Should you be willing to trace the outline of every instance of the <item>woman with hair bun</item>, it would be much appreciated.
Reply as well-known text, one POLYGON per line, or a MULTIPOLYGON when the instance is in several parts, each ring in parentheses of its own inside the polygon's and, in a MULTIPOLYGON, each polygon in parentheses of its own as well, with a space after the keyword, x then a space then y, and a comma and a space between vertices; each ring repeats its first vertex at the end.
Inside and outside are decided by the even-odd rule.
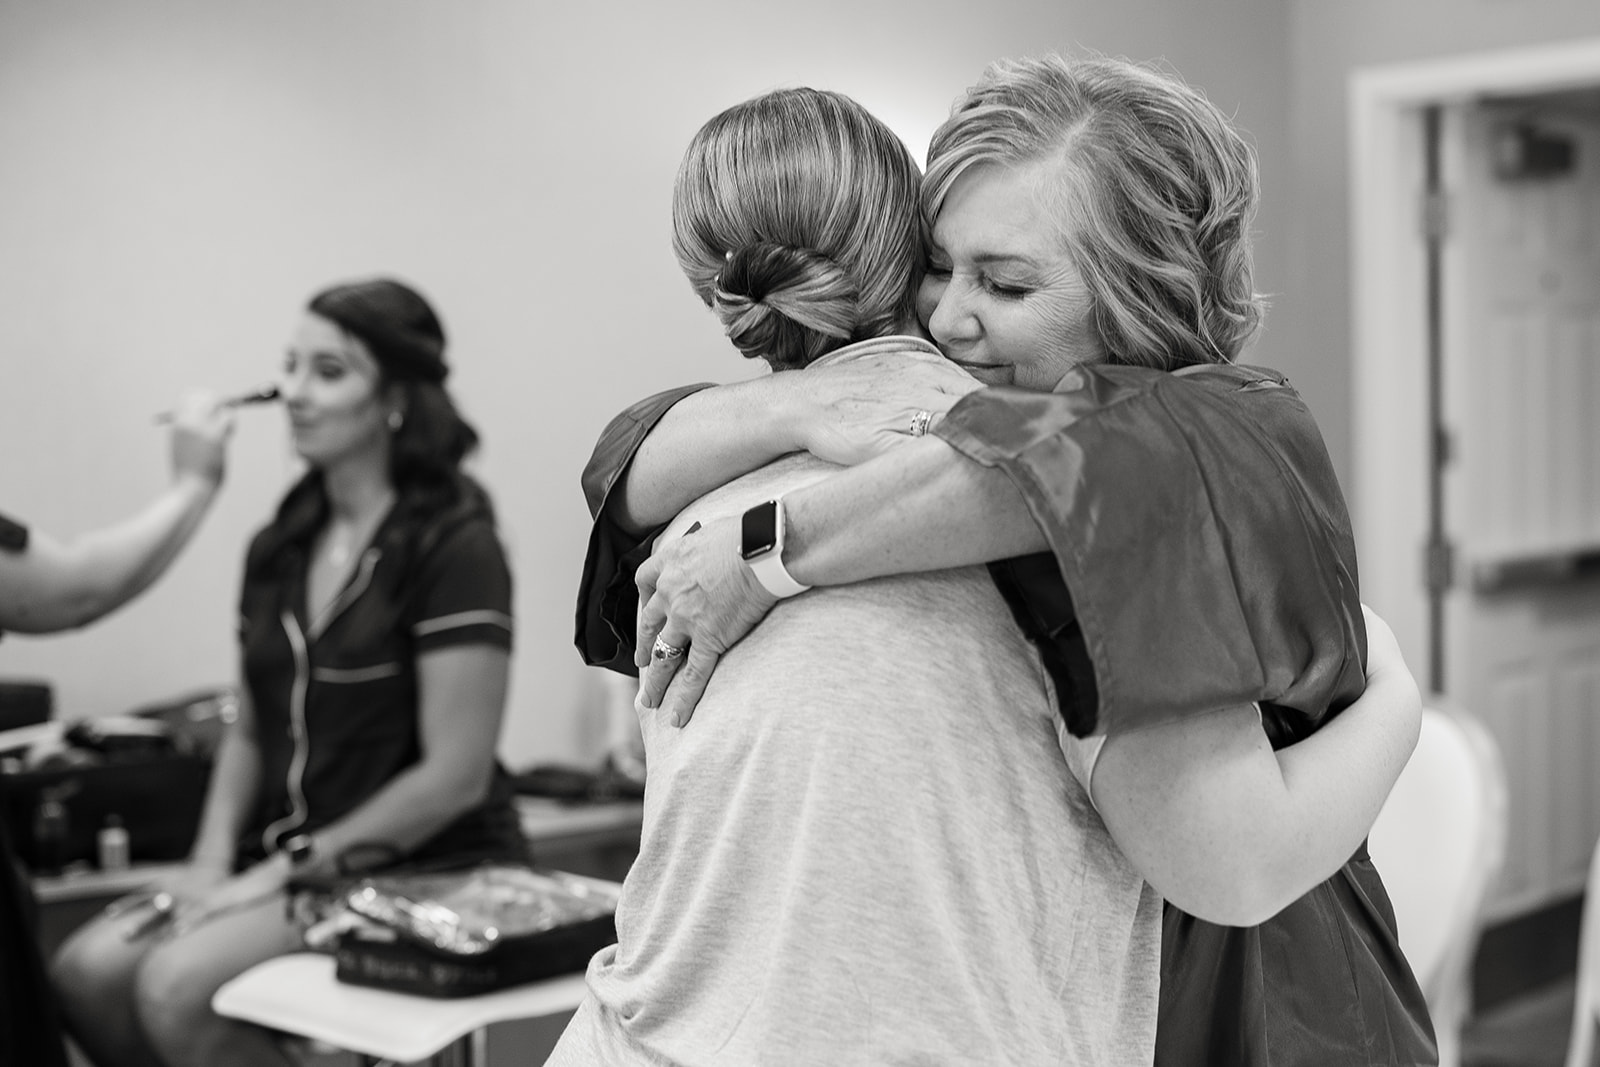
MULTIPOLYGON (((583 477, 596 522, 579 598, 577 645, 589 662, 641 675, 641 716, 715 734, 700 717, 734 690, 724 675, 782 617, 813 597, 984 563, 1008 610, 1002 628, 1031 642, 1071 777, 1062 788, 1108 845, 1067 861, 1071 870, 1135 870, 1166 908, 1141 909, 1054 991, 1094 1012, 1117 1005, 1116 1044, 1078 1018, 1045 1054, 1004 1047, 895 1048, 916 1061, 1299 1065, 1437 1062, 1425 1003, 1397 942, 1394 914, 1363 840, 1417 739, 1421 701, 1389 628, 1361 606, 1353 538, 1341 491, 1311 412, 1281 374, 1236 363, 1258 332, 1265 304, 1252 288, 1250 228, 1259 194, 1253 151, 1220 110, 1173 75, 1119 59, 1046 57, 994 63, 934 134, 920 198, 925 259, 917 316, 946 359, 988 387, 972 391, 916 363, 880 354, 724 386, 689 386, 640 401, 607 428, 583 477), (755 466, 802 449, 850 465, 678 537, 686 503, 755 466)), ((819 676, 851 666, 901 681, 964 659, 977 640, 961 607, 938 601, 902 620, 911 648, 866 638, 841 615, 808 635, 819 676)), ((921 690, 899 687, 857 718, 879 725, 915 714, 922 726, 899 740, 921 762, 1000 724, 1018 705, 947 685, 939 694, 969 700, 969 715, 942 720, 921 690)), ((1038 928, 1041 955, 1117 910, 1120 892, 1109 884, 1073 895, 1070 922, 1038 928)), ((661 986, 658 1001, 620 1001, 613 1015, 638 1031, 691 1006, 661 986)), ((803 701, 787 692, 763 713, 813 730, 832 689, 803 701)), ((965 795, 970 772, 929 762, 917 800, 965 795)), ((1043 808, 991 821, 990 851, 1015 832, 1037 848, 1043 808)), ((897 808, 861 803, 857 819, 879 821, 896 845, 919 840, 897 808)), ((1008 906, 1029 900, 1058 856, 1039 853, 1026 877, 1010 876, 1008 906)), ((904 1016, 924 1007, 925 961, 893 1007, 904 1016)), ((969 759, 1017 787, 1020 768, 974 748, 969 759)), ((765 990, 752 975, 743 1001, 758 1005, 765 990)), ((893 851, 853 850, 858 865, 893 851)))
POLYGON ((479 440, 446 391, 445 333, 432 307, 414 288, 379 277, 333 286, 312 298, 291 339, 280 384, 295 450, 308 466, 247 552, 240 605, 242 681, 238 715, 221 740, 193 853, 184 871, 163 887, 171 906, 116 906, 72 936, 54 960, 53 975, 71 1034, 96 1064, 285 1064, 285 1058, 269 1031, 215 1015, 209 1001, 219 985, 260 961, 301 948, 301 928, 286 909, 286 888, 294 877, 425 864, 434 869, 527 857, 507 776, 494 757, 505 701, 512 636, 511 579, 488 495, 460 466, 479 440))
MULTIPOLYGON (((1159 904, 1098 823, 1057 742, 1048 683, 983 567, 972 566, 827 589, 783 601, 722 661, 689 729, 677 729, 660 709, 639 709, 648 770, 642 843, 616 911, 618 942, 591 960, 587 997, 548 1064, 1047 1062, 1070 1040, 1106 1064, 1137 1059, 1153 1024, 1154 971, 1089 964, 1141 952, 1154 963, 1159 904)), ((714 310, 735 348, 789 378, 879 355, 928 364, 949 390, 977 387, 916 332, 918 169, 897 136, 847 96, 793 88, 752 99, 711 119, 689 144, 673 190, 674 251, 697 296, 714 310)), ((731 481, 683 508, 657 539, 666 544, 840 469, 799 452, 731 481)))
MULTIPOLYGON (((647 684, 638 706, 649 768, 643 841, 617 911, 618 942, 590 962, 590 994, 567 1030, 551 1064, 852 1063, 1135 1064, 1154 1057, 1163 892, 1226 922, 1263 919, 1341 863, 1359 804, 1326 832, 1307 809, 1330 794, 1328 779, 1305 775, 1307 752, 1273 753, 1254 710, 1200 705, 1141 720, 1103 767, 1092 716, 1124 710, 1089 702, 1019 613, 1031 605, 1008 595, 1018 575, 984 568, 981 557, 893 569, 916 545, 854 543, 881 566, 875 575, 808 587, 784 559, 784 502, 851 473, 805 451, 790 453, 686 503, 642 546, 640 652, 647 684), (688 722, 648 684, 687 670, 705 641, 716 668, 688 722), (1281 827, 1242 817, 1278 803, 1301 836, 1286 846, 1281 827), (1271 865, 1310 866, 1229 889, 1221 880, 1271 865), (650 594, 678 566, 705 581, 699 591, 674 583, 660 604, 650 594), (1202 847, 1182 839, 1197 828, 1217 831, 1202 847)), ((880 378, 896 367, 941 410, 982 383, 923 339, 915 314, 922 269, 917 169, 895 136, 847 97, 800 88, 759 96, 712 119, 691 142, 674 186, 674 250, 694 289, 745 356, 763 358, 791 384, 871 362, 880 378)), ((1341 754, 1402 746, 1417 692, 1385 628, 1374 619, 1374 662, 1367 690, 1313 746, 1341 754)), ((649 473, 684 480, 643 490, 656 495, 707 488, 708 468, 746 464, 766 446, 745 441, 678 471, 651 458, 649 473)), ((584 587, 597 590, 624 543, 600 516, 584 587)), ((634 454, 633 482, 659 408, 648 402, 613 424, 634 454)), ((1015 351, 1015 375, 1032 388, 1069 349, 1015 351)), ((585 481, 613 490, 617 447, 601 447, 585 481)), ((919 485, 879 486, 883 506, 918 508, 919 485)), ((611 582, 599 618, 623 644, 628 637, 611 582)), ((934 264, 953 252, 936 228, 934 264)), ((711 426, 703 436, 739 438, 741 429, 711 426)), ((880 412, 909 394, 898 382, 880 412)), ((930 518, 963 529, 963 514, 930 518)))

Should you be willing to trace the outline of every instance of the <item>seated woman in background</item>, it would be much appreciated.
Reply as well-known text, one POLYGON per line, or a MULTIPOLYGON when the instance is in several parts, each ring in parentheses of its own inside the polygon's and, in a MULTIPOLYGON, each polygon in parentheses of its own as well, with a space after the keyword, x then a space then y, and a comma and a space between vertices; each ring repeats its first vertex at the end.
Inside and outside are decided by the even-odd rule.
MULTIPOLYGON (((933 136, 922 202, 929 263, 917 312, 941 351, 993 387, 968 393, 934 382, 907 408, 903 383, 919 366, 878 356, 723 387, 675 390, 637 404, 609 427, 584 478, 597 521, 580 598, 578 643, 591 663, 646 668, 641 704, 682 722, 697 696, 722 691, 720 657, 739 654, 779 595, 984 561, 1056 685, 1064 743, 1102 741, 1093 783, 1098 812, 1134 867, 1168 897, 1155 1060, 1161 1064, 1424 1063, 1435 1057, 1425 1004, 1396 942, 1393 913, 1362 841, 1417 737, 1419 701, 1386 627, 1361 617, 1354 545, 1341 493, 1310 411, 1280 374, 1233 364, 1258 331, 1264 307, 1251 288, 1250 224, 1259 194, 1252 151, 1220 111, 1177 79, 1120 60, 1047 58, 996 63, 933 136), (860 465, 788 491, 775 518, 788 537, 750 540, 738 517, 710 519, 690 537, 650 539, 688 500, 743 471, 799 448, 860 465), (1391 670, 1406 677, 1397 690, 1362 684, 1391 670), (633 569, 638 568, 638 643, 634 643, 633 569)), ((815 637, 839 657, 860 656, 852 636, 840 630, 815 637)), ((752 289, 731 294, 782 313, 768 292, 752 289)), ((949 655, 952 642, 933 634, 928 655, 949 655)))
MULTIPOLYGON (((640 705, 649 768, 642 846, 617 910, 618 942, 591 961, 588 997, 557 1046, 551 1065, 652 1063, 1149 1063, 1155 1039, 1160 929, 1160 889, 1230 914, 1205 881, 1241 845, 1227 838, 1198 863, 1192 849, 1150 866, 1172 828, 1282 797, 1263 787, 1279 769, 1254 717, 1206 713, 1128 736, 1150 779, 1171 781, 1130 818, 1133 775, 1125 762, 1093 773, 1106 820, 1092 806, 1089 780, 1100 742, 1064 730, 1051 678, 984 567, 968 564, 805 590, 789 581, 777 606, 756 584, 760 623, 725 652, 690 725, 678 730, 665 708, 640 705)), ((797 379, 870 358, 930 369, 953 392, 979 387, 919 335, 914 302, 920 266, 917 168, 893 133, 845 96, 788 89, 733 107, 704 126, 686 153, 674 191, 674 246, 683 269, 740 350, 797 379)), ((659 554, 696 543, 745 573, 727 529, 774 500, 842 476, 838 467, 801 451, 731 480, 682 508, 655 540, 659 554)), ((1333 736, 1390 738, 1382 719, 1416 695, 1385 629, 1373 627, 1388 666, 1333 736)), ((1313 881, 1337 868, 1349 851, 1343 835, 1312 824, 1294 858, 1313 881)), ((784 587, 785 575, 758 562, 752 571, 768 589, 784 587)), ((670 637, 649 652, 652 664, 683 657, 670 637)), ((1309 881, 1274 898, 1244 908, 1287 904, 1309 881)))
POLYGON ((345 865, 468 864, 484 859, 526 859, 509 780, 494 757, 506 694, 512 633, 511 579, 488 495, 460 466, 479 440, 446 393, 445 334, 424 297, 395 280, 375 279, 334 286, 313 297, 290 343, 281 384, 295 449, 310 467, 248 549, 241 601, 241 710, 219 747, 193 854, 183 874, 164 887, 176 901, 168 923, 132 926, 142 913, 99 917, 61 948, 51 971, 72 1036, 97 1064, 238 1065, 287 1063, 268 1031, 214 1015, 208 1004, 219 985, 258 962, 301 948, 301 931, 286 909, 286 886, 295 876, 336 872, 345 865))

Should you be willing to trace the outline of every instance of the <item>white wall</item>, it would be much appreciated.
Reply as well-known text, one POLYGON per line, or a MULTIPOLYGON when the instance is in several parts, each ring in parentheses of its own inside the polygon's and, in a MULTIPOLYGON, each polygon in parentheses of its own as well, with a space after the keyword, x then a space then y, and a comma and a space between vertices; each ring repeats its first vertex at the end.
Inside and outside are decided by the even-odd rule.
MULTIPOLYGON (((128 513, 165 480, 164 438, 150 418, 191 384, 237 391, 271 378, 302 302, 323 283, 380 271, 409 277, 438 304, 452 338, 453 388, 487 444, 478 469, 496 496, 514 555, 520 628, 504 754, 510 763, 595 757, 600 733, 595 686, 572 647, 573 599, 588 526, 577 477, 599 428, 627 402, 673 383, 748 374, 676 271, 667 239, 671 176, 693 130, 720 108, 777 85, 807 84, 850 92, 887 119, 919 154, 950 101, 992 57, 1088 46, 1141 58, 1164 57, 1239 119, 1260 145, 1268 196, 1259 261, 1263 289, 1282 291, 1287 204, 1271 193, 1287 169, 1287 10, 1275 0, 1196 5, 1177 0, 816 0, 780 18, 773 5, 702 0, 585 5, 481 0, 143 0, 135 5, 86 0, 0 0, 0 509, 64 537, 128 513)), ((0 640, 0 675, 50 679, 64 716, 107 713, 233 677, 232 609, 242 547, 294 473, 277 408, 241 413, 227 490, 190 551, 150 594, 97 627, 74 635, 0 640)))

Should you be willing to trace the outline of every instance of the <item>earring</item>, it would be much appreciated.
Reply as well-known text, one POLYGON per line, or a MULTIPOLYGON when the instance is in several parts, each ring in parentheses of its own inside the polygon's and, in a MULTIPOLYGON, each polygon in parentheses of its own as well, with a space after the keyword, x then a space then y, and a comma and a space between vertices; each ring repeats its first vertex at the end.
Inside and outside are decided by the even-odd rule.
POLYGON ((391 411, 387 418, 387 424, 391 432, 398 432, 402 427, 404 423, 404 417, 402 412, 397 409, 391 411))

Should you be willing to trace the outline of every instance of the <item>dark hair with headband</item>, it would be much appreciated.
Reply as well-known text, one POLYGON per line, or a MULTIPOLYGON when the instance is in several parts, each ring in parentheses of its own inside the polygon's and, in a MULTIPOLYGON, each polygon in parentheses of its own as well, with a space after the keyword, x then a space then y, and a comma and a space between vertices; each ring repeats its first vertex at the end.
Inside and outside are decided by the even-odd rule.
POLYGON ((438 383, 447 377, 449 369, 444 359, 446 339, 442 324, 428 302, 414 289, 394 279, 380 278, 336 285, 316 294, 309 303, 309 310, 331 321, 362 340, 391 381, 417 380, 438 383))
POLYGON ((442 323, 428 301, 415 288, 390 278, 376 278, 333 285, 312 297, 307 310, 332 322, 363 343, 380 367, 386 383, 402 390, 404 419, 393 435, 391 446, 391 475, 398 492, 416 486, 441 486, 451 483, 462 460, 478 446, 478 434, 461 416, 443 385, 450 369, 445 361, 446 337, 442 323))

